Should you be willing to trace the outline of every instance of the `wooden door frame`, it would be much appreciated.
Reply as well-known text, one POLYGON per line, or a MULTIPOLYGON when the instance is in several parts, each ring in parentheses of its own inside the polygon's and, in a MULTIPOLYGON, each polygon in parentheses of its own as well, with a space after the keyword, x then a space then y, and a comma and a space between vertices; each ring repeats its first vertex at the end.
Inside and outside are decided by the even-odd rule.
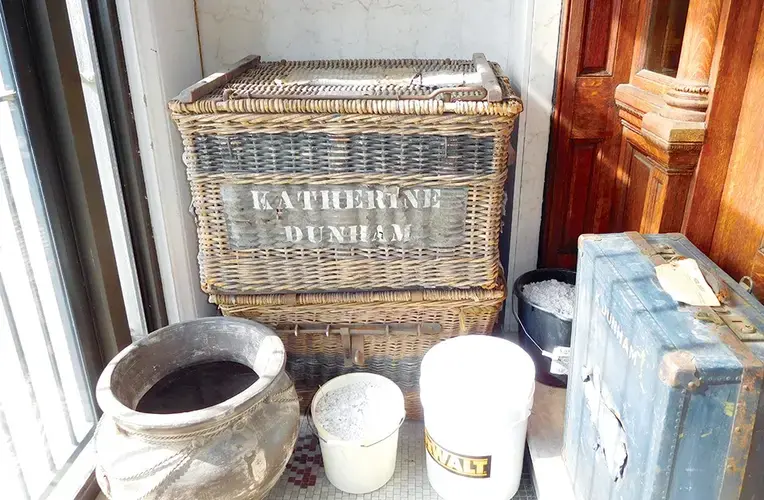
MULTIPOLYGON (((560 178, 560 166, 572 160, 570 141, 575 138, 583 143, 587 140, 582 137, 574 137, 573 122, 574 97, 577 90, 577 80, 592 77, 612 77, 615 82, 627 81, 631 67, 631 52, 627 57, 616 60, 619 40, 624 36, 633 38, 636 25, 624 23, 617 29, 611 26, 607 46, 608 60, 601 73, 578 73, 584 53, 581 48, 587 41, 583 32, 589 19, 584 19, 589 1, 573 0, 564 0, 556 69, 555 102, 552 118, 552 133, 545 177, 544 200, 542 214, 541 237, 539 248, 539 261, 542 266, 550 262, 553 255, 559 252, 563 243, 563 228, 557 226, 554 214, 570 208, 563 206, 565 200, 555 196, 555 182, 570 182, 572 176, 560 178), (581 41, 577 46, 571 45, 571 40, 581 41), (579 8, 582 12, 574 12, 573 8, 579 8)), ((611 157, 617 161, 618 148, 611 144, 621 132, 616 125, 617 110, 611 97, 603 134, 608 144, 597 148, 595 163, 611 157)), ((599 206, 594 208, 590 218, 598 220, 602 230, 610 227, 610 212, 609 207, 615 181, 615 169, 600 178, 600 188, 606 197, 599 206)), ((638 5, 631 0, 614 0, 610 14, 611 18, 630 18, 638 5)), ((586 202, 584 220, 590 207, 586 202)), ((598 144, 604 142, 591 139, 598 144)))
POLYGON ((732 0, 724 1, 712 68, 710 87, 710 102, 707 116, 705 138, 685 211, 682 232, 705 253, 710 252, 714 236, 728 168, 730 161, 742 104, 762 10, 763 0, 749 0, 747 9, 742 9, 732 0))
MULTIPOLYGON (((624 138, 651 160, 650 178, 639 229, 645 231, 682 231, 706 253, 710 252, 752 53, 764 0, 755 0, 742 6, 733 0, 691 0, 678 76, 673 78, 643 69, 646 47, 645 39, 654 0, 641 0, 635 26, 637 31, 628 84, 618 86, 616 97, 624 138)), ((583 55, 578 46, 570 46, 581 39, 584 22, 573 9, 584 9, 587 1, 565 0, 557 68, 556 101, 552 121, 553 133, 546 177, 541 244, 538 251, 542 262, 549 262, 564 242, 559 220, 566 207, 564 199, 555 199, 555 194, 571 188, 555 186, 555 182, 571 182, 572 176, 561 175, 561 165, 571 161, 569 148, 572 93, 576 91, 577 68, 583 55)), ((618 207, 625 205, 617 189, 613 197, 609 231, 619 231, 621 218, 618 207)), ((619 175, 623 175, 623 165, 629 158, 618 159, 619 175)))
POLYGON ((563 123, 561 118, 563 109, 562 98, 567 87, 575 87, 571 82, 566 82, 564 77, 566 67, 569 62, 567 57, 568 43, 568 37, 572 5, 575 0, 563 0, 557 63, 555 70, 555 98, 551 125, 550 144, 545 175, 540 243, 539 248, 539 263, 543 265, 551 253, 558 249, 552 238, 553 227, 549 227, 553 212, 553 182, 560 155, 560 144, 563 132, 563 123))

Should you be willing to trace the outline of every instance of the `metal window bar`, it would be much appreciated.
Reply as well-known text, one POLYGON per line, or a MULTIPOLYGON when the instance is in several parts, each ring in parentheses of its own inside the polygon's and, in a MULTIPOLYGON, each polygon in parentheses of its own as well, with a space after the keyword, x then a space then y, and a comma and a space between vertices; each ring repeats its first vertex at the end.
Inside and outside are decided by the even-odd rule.
MULTIPOLYGON (((64 335, 69 351, 73 355, 72 362, 76 364, 83 363, 82 349, 78 338, 65 289, 60 283, 56 283, 62 275, 59 259, 50 236, 51 232, 50 222, 45 215, 46 210, 41 196, 32 196, 32 200, 41 230, 40 236, 46 253, 46 265, 49 275, 54 282, 53 291, 64 331, 64 335)), ((90 422, 95 423, 98 419, 92 392, 84 371, 75 368, 74 373, 77 391, 89 413, 90 422)), ((18 95, 9 90, 10 95, 10 112, 14 127, 16 131, 25 130, 23 118, 18 103, 13 100, 18 95)), ((25 177, 32 182, 37 180, 33 165, 25 160, 23 164, 25 177)), ((31 152, 26 148, 26 144, 18 143, 21 148, 22 157, 31 157, 31 152)), ((12 193, 8 189, 8 172, 5 173, 3 186, 7 193, 12 193)), ((18 218, 14 219, 18 222, 18 218)))
MULTIPOLYGON (((56 466, 53 450, 45 425, 22 342, 4 281, 0 273, 0 332, 9 332, 25 385, 24 389, 31 404, 29 408, 35 422, 31 424, 42 440, 43 467, 51 476, 42 494, 36 498, 44 499, 52 493, 61 479, 83 450, 92 436, 95 426, 91 427, 84 439, 77 439, 64 389, 59 365, 52 347, 50 332, 37 283, 13 192, 11 180, 3 154, 0 148, 0 210, 7 210, 13 227, 15 242, 24 264, 24 271, 35 306, 35 312, 46 349, 46 354, 52 373, 60 407, 62 411, 69 440, 75 448, 68 458, 60 467, 56 466)), ((11 470, 17 481, 22 497, 31 500, 30 484, 24 474, 17 451, 21 443, 16 443, 7 420, 3 402, 0 396, 0 442, 7 456, 11 457, 11 470)), ((23 122, 14 101, 17 95, 12 91, 5 91, 0 98, 0 102, 9 102, 14 125, 17 131, 23 127, 23 122)), ((61 312, 66 331, 65 336, 71 352, 79 354, 66 305, 62 304, 61 312)), ((75 376, 79 391, 85 399, 85 405, 90 414, 91 422, 95 422, 96 417, 89 389, 85 389, 81 374, 75 369, 75 376)), ((59 271, 56 256, 50 253, 46 267, 55 281, 59 271)), ((39 220, 45 241, 46 220, 39 220)), ((48 241, 45 245, 48 251, 52 251, 48 241)), ((56 295, 61 299, 61 290, 56 290, 56 295)), ((42 207, 37 206, 38 214, 42 207)))
POLYGON ((18 212, 11 188, 10 181, 3 156, 0 151, 0 182, 6 194, 6 204, 10 214, 21 253, 29 286, 31 290, 36 313, 39 321, 41 331, 46 348, 47 357, 51 367, 58 397, 65 419, 66 428, 71 444, 75 446, 78 444, 64 390, 59 367, 53 348, 49 330, 40 295, 20 221, 18 212))
POLYGON ((57 470, 55 476, 49 481, 48 485, 41 495, 40 495, 38 500, 46 500, 52 496, 55 498, 54 494, 56 488, 62 479, 64 475, 77 459, 84 450, 90 443, 94 436, 96 427, 94 425, 82 440, 77 447, 71 454, 67 461, 57 470))
POLYGON ((116 259, 123 297, 133 340, 143 337, 149 332, 136 259, 136 249, 133 245, 133 229, 129 223, 129 208, 125 202, 126 194, 118 161, 119 143, 124 140, 129 140, 129 135, 114 135, 112 113, 108 105, 93 26, 90 16, 91 7, 87 0, 66 0, 67 7, 87 116, 107 214, 107 218, 116 259))
MULTIPOLYGON (((46 212, 45 203, 41 194, 32 197, 35 213, 38 218, 37 222, 43 230, 40 235, 43 239, 43 245, 46 250, 46 261, 48 270, 55 283, 62 275, 59 257, 54 250, 54 246, 51 237, 52 232, 46 212)), ((84 362, 82 352, 74 326, 74 321, 63 286, 54 286, 54 292, 65 331, 65 337, 70 353, 74 354, 79 364, 84 362)), ((12 89, 0 90, 0 103, 8 102, 13 127, 16 133, 21 134, 26 128, 17 93, 12 89)), ((78 391, 86 405, 93 423, 98 420, 92 391, 83 371, 75 369, 74 373, 78 391)), ((33 163, 23 160, 24 174, 29 182, 39 182, 33 163)), ((22 148, 21 155, 25 158, 32 158, 33 154, 28 148, 28 144, 21 142, 17 145, 22 148)), ((4 75, 12 74, 10 66, 0 68, 4 75)), ((5 181, 5 191, 11 196, 12 191, 7 188, 9 177, 6 172, 5 181)), ((5 50, 4 40, 0 36, 0 51, 5 50)))
POLYGON ((0 398, 0 441, 5 449, 6 455, 10 456, 12 461, 11 466, 18 486, 22 493, 24 500, 30 500, 31 498, 28 487, 24 478, 22 470, 18 459, 15 445, 13 441, 3 407, 3 403, 0 398))
POLYGON ((49 472, 55 473, 57 469, 51 449, 46 430, 43 423, 36 393, 31 380, 28 363, 21 344, 17 327, 13 316, 4 281, 0 274, 0 305, 2 306, 5 328, 9 333, 13 342, 14 348, 22 373, 23 378, 26 382, 25 387, 28 397, 32 404, 32 411, 34 416, 36 428, 43 440, 46 462, 49 472))
MULTIPOLYGON (((8 480, 3 492, 16 482, 11 456, 16 455, 30 496, 38 500, 64 493, 77 497, 94 492, 92 475, 87 479, 94 452, 92 441, 96 413, 94 385, 105 360, 130 341, 109 231, 103 231, 107 221, 91 135, 75 55, 66 3, 58 0, 20 0, 16 2, 0 2, 0 110, 10 104, 12 125, 0 127, 10 150, 4 149, 6 165, 47 319, 76 433, 81 439, 77 447, 70 446, 37 319, 10 213, 0 198, 0 216, 7 238, 0 237, 0 244, 8 244, 14 263, 4 262, 5 304, 0 304, 0 329, 5 350, 0 355, 12 362, 14 386, 0 390, 8 432, 16 442, 4 441, 0 425, 0 452, 3 456, 2 477, 8 480), (40 418, 36 421, 23 374, 2 312, 13 308, 17 339, 26 351, 27 369, 34 381, 40 418), (43 450, 49 443, 57 471, 49 472, 43 450), (16 285, 22 285, 23 295, 16 293, 16 285), (70 358, 61 356, 66 346, 70 358), (8 401, 13 391, 18 401, 8 401), (27 323, 35 332, 26 332, 27 323)), ((108 37, 108 12, 116 13, 108 0, 87 1, 88 6, 110 6, 99 10, 104 20, 97 43, 108 37)), ((118 57, 102 57, 123 89, 123 101, 130 102, 118 57)), ((108 101, 111 119, 120 118, 128 130, 133 126, 129 113, 111 115, 113 101, 108 101)), ((143 192, 138 188, 130 200, 143 200, 143 192)), ((119 168, 129 173, 137 163, 127 163, 119 168)), ((114 132, 121 147, 126 134, 114 132)), ((137 149, 129 149, 129 156, 139 161, 137 149)), ((150 225, 146 225, 144 233, 150 235, 150 225)), ((150 275, 157 282, 158 272, 150 275)), ((20 487, 16 496, 24 497, 20 487)), ((107 54, 122 54, 118 49, 107 54)))

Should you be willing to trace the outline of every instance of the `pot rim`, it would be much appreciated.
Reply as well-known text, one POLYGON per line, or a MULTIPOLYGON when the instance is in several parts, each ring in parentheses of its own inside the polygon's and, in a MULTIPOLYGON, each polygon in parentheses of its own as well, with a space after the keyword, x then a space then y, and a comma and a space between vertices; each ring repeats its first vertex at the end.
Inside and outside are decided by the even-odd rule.
POLYGON ((161 328, 128 346, 110 361, 101 374, 96 385, 96 399, 105 416, 112 418, 119 427, 141 433, 181 434, 206 428, 223 423, 236 417, 264 398, 265 391, 284 370, 286 359, 285 349, 281 340, 271 329, 259 323, 241 318, 219 317, 210 317, 175 323, 161 328), (215 323, 219 325, 222 322, 245 324, 264 334, 259 350, 268 349, 273 353, 269 356, 263 373, 258 373, 258 380, 246 389, 219 404, 193 411, 168 414, 159 414, 139 412, 122 403, 113 393, 111 381, 115 370, 119 363, 137 350, 149 347, 154 348, 158 337, 177 330, 191 324, 215 323))

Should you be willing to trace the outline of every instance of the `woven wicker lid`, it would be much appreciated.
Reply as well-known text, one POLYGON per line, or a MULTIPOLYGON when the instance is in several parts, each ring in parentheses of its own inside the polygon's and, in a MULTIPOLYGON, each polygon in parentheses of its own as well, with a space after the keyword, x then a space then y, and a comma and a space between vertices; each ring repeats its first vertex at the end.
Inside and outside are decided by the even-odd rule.
POLYGON ((226 71, 212 75, 186 89, 169 103, 173 112, 188 114, 205 113, 348 113, 381 114, 441 114, 445 113, 514 116, 522 110, 522 104, 497 64, 488 62, 483 54, 475 54, 472 60, 435 59, 279 61, 265 62, 258 56, 248 56, 226 71))

